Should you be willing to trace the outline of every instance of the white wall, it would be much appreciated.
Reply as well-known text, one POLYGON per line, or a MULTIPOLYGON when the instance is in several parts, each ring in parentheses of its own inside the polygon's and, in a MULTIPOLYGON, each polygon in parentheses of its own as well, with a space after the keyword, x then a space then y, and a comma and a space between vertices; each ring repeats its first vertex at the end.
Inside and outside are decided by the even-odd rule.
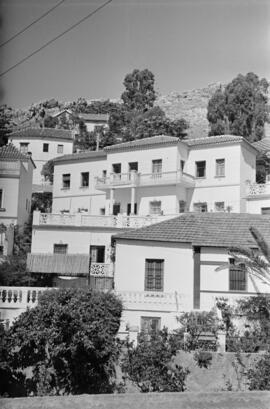
POLYGON ((90 245, 106 245, 106 262, 109 262, 111 239, 112 234, 116 234, 115 229, 99 229, 95 228, 86 230, 82 229, 74 229, 63 226, 63 228, 57 226, 46 228, 38 228, 34 226, 33 228, 31 253, 44 253, 53 254, 53 250, 54 244, 68 244, 67 254, 89 254, 90 245))
POLYGON ((263 197, 253 197, 253 198, 246 201, 247 213, 261 214, 262 212, 262 208, 270 208, 270 196, 266 197, 265 196, 263 197))
POLYGON ((58 139, 44 138, 12 138, 12 142, 20 151, 20 143, 29 143, 28 147, 28 151, 32 153, 32 157, 35 163, 36 167, 34 171, 33 178, 33 184, 40 184, 44 182, 44 178, 40 173, 44 164, 49 160, 66 154, 71 154, 73 151, 73 140, 58 139), (49 146, 49 152, 43 152, 43 144, 48 142, 49 146), (57 153, 57 145, 63 145, 63 153, 57 153))
POLYGON ((247 191, 247 181, 250 181, 251 183, 255 183, 256 179, 256 154, 252 148, 250 148, 244 144, 243 143, 241 151, 240 163, 241 191, 240 190, 241 197, 241 212, 247 212, 247 203, 246 199, 247 191))
POLYGON ((70 210, 71 213, 77 212, 79 208, 83 208, 88 209, 88 213, 95 215, 100 215, 100 208, 105 208, 105 199, 106 195, 104 192, 95 189, 95 177, 102 176, 102 172, 106 167, 106 158, 95 158, 97 159, 92 159, 70 163, 66 162, 56 164, 54 168, 53 206, 52 211, 54 213, 58 213, 64 209, 70 210), (63 189, 62 184, 62 175, 71 173, 71 180, 70 189, 63 189), (89 172, 89 187, 81 187, 81 172, 89 172))
POLYGON ((32 187, 33 171, 33 164, 29 161, 28 163, 24 162, 21 166, 20 178, 18 196, 18 224, 21 225, 28 222, 30 214, 31 208, 32 187))
POLYGON ((145 265, 145 259, 149 258, 158 259, 164 259, 164 292, 172 292, 176 291, 185 294, 193 294, 193 252, 190 245, 186 244, 153 242, 147 242, 131 241, 122 239, 117 241, 116 248, 115 279, 115 289, 118 291, 144 291, 145 265))
POLYGON ((8 224, 12 223, 17 224, 18 212, 18 205, 19 183, 19 178, 4 177, 0 177, 0 187, 3 191, 3 202, 2 206, 6 210, 0 213, 0 221, 4 223, 4 224, 8 224))

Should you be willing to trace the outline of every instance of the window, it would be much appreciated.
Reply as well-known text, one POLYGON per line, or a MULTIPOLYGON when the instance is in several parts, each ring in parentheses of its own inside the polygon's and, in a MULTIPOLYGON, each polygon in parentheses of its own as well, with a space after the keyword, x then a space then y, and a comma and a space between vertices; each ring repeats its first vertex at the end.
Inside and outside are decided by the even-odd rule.
POLYGON ((216 162, 216 177, 224 177, 225 175, 225 159, 217 159, 216 162))
MULTIPOLYGON (((128 203, 127 206, 127 215, 130 215, 131 213, 131 203, 128 203)), ((134 214, 137 215, 137 203, 134 203, 134 214)))
POLYGON ((28 147, 29 143, 25 143, 23 142, 21 143, 20 144, 20 151, 21 153, 26 154, 28 153, 28 147))
POLYGON ((158 201, 154 200, 156 201, 152 201, 150 202, 150 206, 149 213, 152 214, 161 214, 161 201, 158 201))
POLYGON ((63 189, 70 189, 70 181, 71 179, 70 174, 63 174, 62 177, 62 185, 63 189))
POLYGON ((89 172, 82 172, 81 175, 81 187, 89 187, 89 172))
POLYGON ((244 265, 243 264, 237 265, 235 265, 235 260, 231 258, 229 260, 230 265, 229 268, 229 291, 246 291, 247 280, 246 279, 246 270, 244 265))
POLYGON ((184 171, 185 162, 186 161, 182 160, 180 162, 180 167, 181 171, 184 171))
POLYGON ((3 189, 0 189, 0 208, 3 208, 3 189))
POLYGON ((196 165, 196 177, 198 178, 202 178, 206 177, 206 161, 199 161, 195 163, 196 165))
POLYGON ((161 177, 162 171, 162 159, 158 159, 156 160, 152 160, 152 177, 157 178, 161 177))
POLYGON ((102 172, 102 177, 105 178, 106 178, 107 174, 107 172, 108 171, 104 170, 102 172))
POLYGON ((4 246, 2 245, 0 245, 0 256, 3 255, 4 255, 4 246))
POLYGON ((186 210, 186 202, 182 200, 180 200, 179 203, 179 213, 184 213, 186 210))
POLYGON ((49 152, 49 144, 47 143, 43 143, 43 152, 49 152))
POLYGON ((62 145, 57 145, 57 153, 62 154, 64 150, 64 146, 62 145))
POLYGON ((198 203, 194 203, 193 206, 194 212, 207 212, 207 203, 205 202, 200 202, 198 203))
POLYGON ((115 163, 117 164, 113 164, 112 167, 113 173, 114 175, 113 174, 114 179, 118 179, 117 180, 121 179, 121 163, 115 163))
POLYGON ((100 208, 100 215, 105 215, 105 208, 100 208))
POLYGON ((224 212, 225 210, 225 206, 224 202, 215 202, 215 211, 218 212, 224 212))
POLYGON ((113 206, 113 215, 117 215, 119 214, 121 210, 121 206, 120 203, 114 203, 113 206))
POLYGON ((129 172, 134 171, 138 171, 138 162, 130 162, 129 165, 129 172))
POLYGON ((67 244, 54 244, 54 254, 67 254, 67 250, 68 246, 67 244))
POLYGON ((141 331, 147 333, 157 332, 160 330, 161 318, 159 317, 141 317, 141 331))
POLYGON ((261 214, 264 215, 269 215, 270 213, 270 207, 263 207, 265 208, 261 208, 261 214))
POLYGON ((90 252, 91 262, 96 263, 104 263, 105 259, 105 246, 97 246, 93 245, 95 246, 90 246, 90 252))
POLYGON ((163 278, 164 264, 164 260, 162 259, 146 259, 145 262, 145 291, 163 291, 163 278))

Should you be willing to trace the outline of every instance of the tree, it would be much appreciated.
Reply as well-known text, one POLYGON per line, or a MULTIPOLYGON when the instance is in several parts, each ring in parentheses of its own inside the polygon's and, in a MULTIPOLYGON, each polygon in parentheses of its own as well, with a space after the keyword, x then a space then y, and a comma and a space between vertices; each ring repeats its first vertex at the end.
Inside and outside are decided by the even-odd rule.
POLYGON ((138 338, 138 342, 136 348, 133 344, 127 343, 127 350, 121 366, 122 370, 139 388, 141 392, 180 392, 185 390, 185 381, 188 374, 189 370, 173 363, 173 357, 175 357, 177 350, 177 343, 174 335, 168 333, 167 329, 164 329, 157 333, 147 334, 141 333, 138 338))
POLYGON ((43 165, 43 167, 41 171, 41 175, 43 175, 46 181, 50 181, 48 182, 53 183, 54 164, 54 163, 53 159, 51 159, 43 165))
POLYGON ((250 368, 247 372, 247 376, 249 385, 249 390, 270 390, 270 353, 268 352, 269 353, 263 355, 261 359, 256 363, 254 367, 250 368))
POLYGON ((50 213, 52 208, 52 192, 33 192, 32 195, 31 212, 33 212, 35 210, 40 210, 41 212, 45 212, 50 213))
POLYGON ((210 124, 210 129, 209 136, 227 134, 233 134, 242 136, 252 142, 261 139, 264 133, 264 125, 269 119, 267 103, 267 91, 269 85, 265 78, 261 79, 253 73, 249 73, 244 76, 240 74, 227 85, 224 90, 218 89, 209 101, 207 117, 210 124))
POLYGON ((8 363, 12 370, 23 372, 26 368, 31 367, 33 376, 25 380, 28 394, 43 395, 77 394, 86 393, 108 393, 113 392, 115 385, 115 364, 118 358, 119 350, 116 338, 120 323, 122 307, 121 302, 113 294, 98 292, 88 289, 64 289, 58 290, 54 289, 44 292, 40 298, 37 306, 21 314, 7 333, 9 349, 8 363))
POLYGON ((270 247, 266 241, 261 233, 254 227, 250 227, 250 232, 253 237, 258 245, 259 251, 250 248, 242 247, 232 247, 229 249, 229 253, 234 259, 236 265, 244 265, 248 272, 251 277, 257 278, 265 284, 270 285, 270 247))
POLYGON ((44 127, 49 128, 56 128, 56 127, 58 124, 58 119, 49 115, 50 116, 45 117, 44 122, 44 127))
POLYGON ((123 101, 125 108, 129 111, 133 110, 144 111, 148 110, 154 106, 154 102, 156 98, 156 94, 154 88, 154 74, 147 69, 142 70, 134 69, 132 73, 126 75, 124 81, 125 91, 122 93, 121 98, 123 101))
POLYGON ((11 108, 6 105, 1 105, 0 108, 0 147, 8 143, 8 136, 11 131, 10 127, 13 113, 12 108, 11 108))

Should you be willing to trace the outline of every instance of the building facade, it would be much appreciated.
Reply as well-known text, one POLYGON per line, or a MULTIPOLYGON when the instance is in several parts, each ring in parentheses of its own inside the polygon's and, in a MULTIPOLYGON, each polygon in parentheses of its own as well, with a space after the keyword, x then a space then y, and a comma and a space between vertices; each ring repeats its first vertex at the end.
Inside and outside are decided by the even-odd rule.
POLYGON ((31 153, 36 166, 33 176, 33 190, 38 189, 38 185, 44 185, 48 184, 45 180, 41 173, 44 164, 48 161, 64 154, 71 154, 73 151, 73 135, 72 131, 68 130, 49 128, 26 128, 14 132, 9 135, 9 142, 12 142, 17 149, 23 154, 31 153))

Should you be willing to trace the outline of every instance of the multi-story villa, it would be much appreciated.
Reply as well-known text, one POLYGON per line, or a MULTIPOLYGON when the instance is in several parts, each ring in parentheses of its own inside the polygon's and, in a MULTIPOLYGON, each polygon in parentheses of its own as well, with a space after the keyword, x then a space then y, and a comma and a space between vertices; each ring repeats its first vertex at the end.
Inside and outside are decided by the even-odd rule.
POLYGON ((97 152, 89 151, 60 157, 55 160, 54 174, 53 205, 52 214, 34 212, 32 250, 29 259, 29 266, 32 271, 47 272, 60 276, 75 274, 87 276, 90 256, 92 263, 98 263, 99 267, 92 265, 93 272, 112 274, 109 266, 111 259, 111 237, 122 229, 136 228, 149 225, 175 216, 186 211, 217 212, 247 212, 246 189, 255 184, 256 162, 257 150, 242 137, 228 135, 194 140, 181 140, 168 136, 158 136, 111 146, 97 152))
MULTIPOLYGON (((36 165, 33 176, 33 191, 38 190, 40 185, 42 185, 44 189, 46 185, 44 178, 41 174, 43 166, 46 162, 52 159, 63 155, 64 154, 71 154, 73 151, 73 134, 70 130, 47 128, 25 128, 14 132, 9 135, 9 142, 11 142, 24 154, 31 153, 36 165)), ((46 188, 50 190, 51 186, 46 188)))
POLYGON ((12 242, 11 225, 18 225, 22 226, 29 221, 29 217, 31 209, 32 181, 33 173, 35 166, 31 156, 22 154, 14 145, 10 144, 0 148, 0 223, 6 226, 0 234, 0 255, 2 254, 6 255, 11 253, 13 244, 12 242))

